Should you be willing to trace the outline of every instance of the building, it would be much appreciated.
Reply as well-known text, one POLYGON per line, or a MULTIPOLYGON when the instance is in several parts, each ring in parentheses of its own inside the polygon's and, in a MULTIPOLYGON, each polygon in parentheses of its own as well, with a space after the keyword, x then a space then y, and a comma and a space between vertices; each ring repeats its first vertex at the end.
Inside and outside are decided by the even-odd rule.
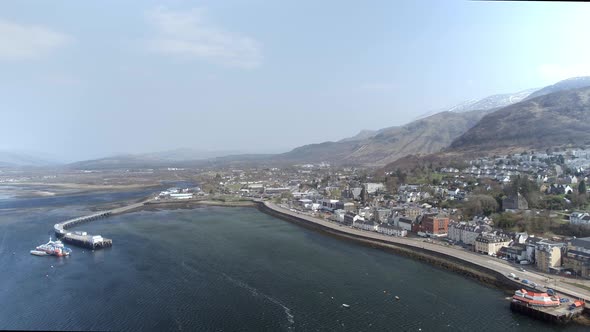
POLYGON ((385 185, 382 183, 365 183, 364 185, 368 194, 374 194, 378 191, 381 191, 385 189, 385 185))
POLYGON ((407 231, 398 227, 385 223, 383 224, 378 225, 377 232, 387 235, 394 236, 403 237, 407 236, 407 231))
POLYGON ((574 212, 570 214, 570 219, 569 219, 571 224, 590 225, 590 214, 581 212, 574 212))
POLYGON ((487 231, 491 231, 491 227, 487 226, 477 225, 472 225, 464 222, 460 223, 454 223, 450 223, 448 230, 448 238, 453 241, 463 243, 469 245, 474 245, 477 237, 483 232, 487 231))
POLYGON ((322 200, 318 200, 318 202, 320 205, 320 209, 326 211, 332 212, 337 209, 338 209, 337 204, 339 202, 338 200, 328 199, 324 199, 322 200))
POLYGON ((386 223, 388 220, 390 215, 391 215, 391 209, 375 208, 373 212, 373 216, 375 221, 379 223, 386 223))
POLYGON ((193 193, 170 193, 170 198, 175 199, 192 199, 193 197, 193 193))
POLYGON ((504 211, 509 210, 528 210, 528 203, 524 197, 519 193, 517 193, 517 196, 513 195, 502 200, 502 208, 504 211))
POLYGON ((368 231, 376 231, 377 229, 377 224, 372 221, 364 220, 357 220, 359 221, 355 221, 352 226, 356 228, 368 231))
POLYGON ((510 245, 511 240, 508 236, 494 234, 488 233, 481 233, 476 239, 474 248, 476 252, 492 256, 496 256, 502 247, 510 245))
POLYGON ((564 255, 562 257, 563 268, 571 272, 575 275, 579 277, 586 278, 590 278, 590 236, 585 238, 573 239, 568 244, 567 253, 564 255))
POLYGON ((412 231, 416 233, 420 232, 424 232, 428 235, 437 236, 445 236, 448 232, 449 218, 445 217, 423 216, 421 222, 413 225, 412 231))
POLYGON ((394 225, 408 232, 412 230, 412 228, 413 220, 405 217, 398 217, 394 218, 394 225))
POLYGON ((526 245, 522 244, 518 244, 511 246, 505 246, 501 248, 497 255, 500 257, 506 257, 509 261, 513 261, 517 263, 523 262, 523 264, 530 263, 528 260, 527 251, 526 245))
POLYGON ((352 212, 346 212, 344 216, 343 223, 343 224, 351 226, 358 221, 364 221, 364 218, 352 212))
POLYGON ((562 251, 565 247, 565 244, 551 241, 543 239, 537 242, 535 253, 535 260, 537 269, 544 272, 550 272, 561 269, 562 261, 562 251))
POLYGON ((336 209, 341 209, 345 211, 354 211, 355 209, 355 204, 351 202, 345 202, 347 203, 341 202, 340 201, 335 204, 336 209))

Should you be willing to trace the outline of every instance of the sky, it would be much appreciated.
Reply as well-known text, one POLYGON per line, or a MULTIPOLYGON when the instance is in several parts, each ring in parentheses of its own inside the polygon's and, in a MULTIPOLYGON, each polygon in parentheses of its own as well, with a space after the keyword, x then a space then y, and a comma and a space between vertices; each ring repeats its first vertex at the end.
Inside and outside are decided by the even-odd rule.
POLYGON ((545 86, 569 77, 590 75, 590 43, 586 42, 590 24, 590 3, 488 2, 455 0, 445 1, 303 1, 226 0, 222 1, 141 0, 61 1, 0 1, 0 150, 37 151, 68 162, 125 153, 142 153, 184 148, 206 151, 238 151, 246 153, 284 152, 301 145, 343 139, 365 129, 376 129, 405 124, 421 115, 469 99, 545 86))

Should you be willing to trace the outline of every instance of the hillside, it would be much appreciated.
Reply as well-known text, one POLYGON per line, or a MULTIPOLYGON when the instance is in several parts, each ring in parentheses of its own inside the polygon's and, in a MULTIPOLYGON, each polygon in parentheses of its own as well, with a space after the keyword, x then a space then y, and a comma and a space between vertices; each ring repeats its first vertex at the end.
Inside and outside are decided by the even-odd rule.
POLYGON ((590 144, 590 86, 578 89, 556 92, 523 101, 487 115, 480 120, 478 124, 456 139, 451 145, 451 151, 499 151, 531 149, 545 149, 550 147, 586 145, 590 144))
POLYGON ((337 142, 327 142, 302 146, 283 154, 278 155, 273 158, 278 161, 305 162, 317 162, 324 161, 336 164, 344 164, 374 166, 381 166, 399 158, 411 154, 426 154, 436 152, 446 147, 456 138, 477 123, 479 119, 485 115, 488 111, 474 111, 462 113, 446 112, 440 113, 415 121, 403 126, 381 129, 375 135, 368 138, 355 140, 345 140, 337 142))
POLYGON ((525 100, 532 99, 541 96, 556 92, 568 90, 581 88, 590 86, 590 77, 586 76, 587 77, 575 77, 560 81, 552 85, 540 89, 535 92, 530 94, 525 100))

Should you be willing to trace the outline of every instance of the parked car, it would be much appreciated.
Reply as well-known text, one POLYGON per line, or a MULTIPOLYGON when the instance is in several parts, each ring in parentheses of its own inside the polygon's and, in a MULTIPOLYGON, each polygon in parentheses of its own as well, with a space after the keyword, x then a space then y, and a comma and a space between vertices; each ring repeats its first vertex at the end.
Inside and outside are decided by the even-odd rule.
POLYGON ((529 284, 529 281, 527 279, 523 279, 522 282, 524 284, 529 284))

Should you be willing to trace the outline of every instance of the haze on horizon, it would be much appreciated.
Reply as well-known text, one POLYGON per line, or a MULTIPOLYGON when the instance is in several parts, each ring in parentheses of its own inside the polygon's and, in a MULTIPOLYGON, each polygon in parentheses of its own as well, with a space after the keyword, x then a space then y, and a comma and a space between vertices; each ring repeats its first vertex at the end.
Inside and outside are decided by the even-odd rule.
POLYGON ((121 153, 139 153, 185 148, 208 151, 238 151, 248 153, 282 152, 301 145, 353 136, 362 129, 375 129, 407 123, 422 114, 453 105, 464 100, 544 86, 569 77, 590 75, 590 45, 577 37, 580 31, 590 31, 590 3, 576 3, 436 1, 381 1, 346 3, 339 1, 178 1, 113 1, 87 2, 22 0, 0 3, 0 86, 2 129, 0 136, 0 150, 38 151, 69 161, 101 157, 121 153))

